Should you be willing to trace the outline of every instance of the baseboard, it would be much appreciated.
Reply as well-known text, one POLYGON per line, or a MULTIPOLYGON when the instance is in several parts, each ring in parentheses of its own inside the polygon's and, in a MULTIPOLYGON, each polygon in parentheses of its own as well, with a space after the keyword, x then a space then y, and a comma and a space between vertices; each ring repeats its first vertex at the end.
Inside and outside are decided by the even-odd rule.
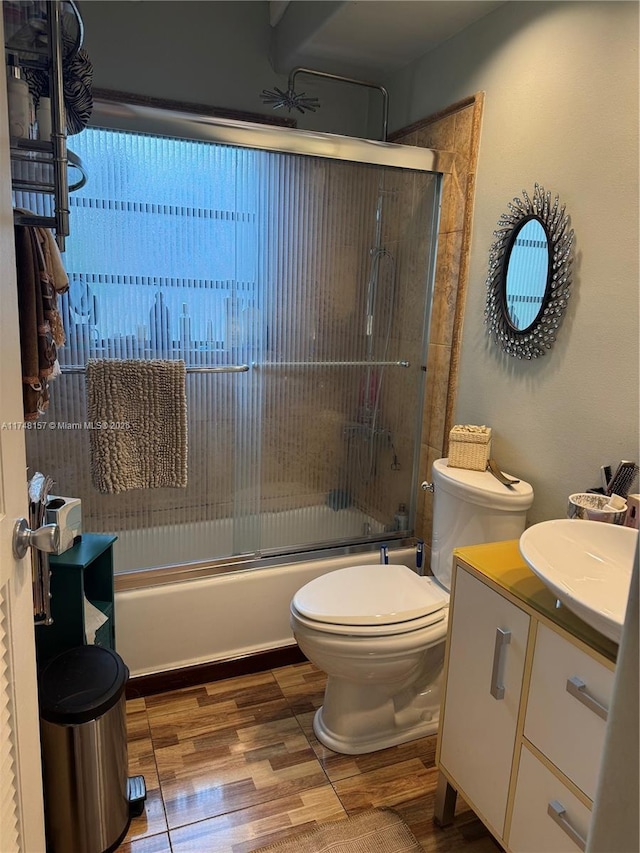
POLYGON ((196 686, 210 682, 260 672, 279 667, 307 661, 297 645, 290 645, 280 648, 254 653, 233 659, 202 664, 146 675, 135 676, 129 679, 126 689, 126 699, 132 699, 169 691, 196 686))

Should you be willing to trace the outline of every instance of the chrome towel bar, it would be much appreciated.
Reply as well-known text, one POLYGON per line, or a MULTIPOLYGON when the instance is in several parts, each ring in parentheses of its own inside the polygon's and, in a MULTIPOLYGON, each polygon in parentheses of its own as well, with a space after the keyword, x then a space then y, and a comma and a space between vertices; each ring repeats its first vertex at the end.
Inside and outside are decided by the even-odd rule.
MULTIPOLYGON (((241 373, 249 371, 250 367, 245 363, 240 365, 203 366, 199 367, 197 366, 187 367, 186 372, 190 374, 227 373, 241 373)), ((81 374, 85 373, 85 366, 61 366, 61 370, 63 374, 81 374)))
MULTIPOLYGON (((319 367, 399 367, 406 368, 410 367, 410 362, 405 360, 395 361, 363 361, 323 362, 273 362, 260 364, 256 363, 251 364, 208 366, 188 366, 185 371, 190 374, 225 373, 242 373, 247 372, 251 369, 292 368, 319 367)), ((85 372, 85 366, 61 366, 62 374, 81 374, 85 372)))
POLYGON ((288 368, 325 367, 356 367, 360 366, 367 367, 401 367, 406 368, 410 367, 410 362, 405 360, 395 361, 379 361, 356 360, 352 361, 337 361, 315 362, 311 361, 281 362, 266 362, 262 364, 255 363, 251 366, 257 369, 288 368))

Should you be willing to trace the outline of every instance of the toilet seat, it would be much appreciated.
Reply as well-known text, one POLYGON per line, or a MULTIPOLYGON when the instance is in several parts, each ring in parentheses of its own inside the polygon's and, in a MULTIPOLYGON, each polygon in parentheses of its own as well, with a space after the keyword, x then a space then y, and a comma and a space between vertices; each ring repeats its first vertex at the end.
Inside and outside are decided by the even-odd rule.
POLYGON ((305 585, 294 595, 291 605, 291 612, 301 624, 321 632, 354 636, 390 636, 416 631, 445 620, 449 601, 448 594, 430 578, 421 577, 405 566, 393 564, 387 565, 374 564, 340 569, 317 578, 305 585))

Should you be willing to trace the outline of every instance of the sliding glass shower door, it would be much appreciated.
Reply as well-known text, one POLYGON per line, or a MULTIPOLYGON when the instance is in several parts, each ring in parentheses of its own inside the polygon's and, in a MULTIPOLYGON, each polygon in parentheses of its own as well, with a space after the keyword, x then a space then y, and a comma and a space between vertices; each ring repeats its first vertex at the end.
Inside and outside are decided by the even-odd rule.
POLYGON ((126 131, 88 129, 73 140, 91 178, 72 199, 71 231, 65 260, 71 285, 60 306, 68 341, 59 354, 63 374, 53 383, 48 421, 81 425, 87 419, 83 369, 89 358, 181 358, 186 362, 189 444, 187 489, 150 489, 103 495, 93 487, 87 430, 56 428, 28 431, 29 467, 52 474, 58 493, 83 498, 83 529, 118 533, 120 570, 217 560, 235 555, 272 554, 401 536, 412 520, 424 389, 424 370, 439 201, 439 175, 432 173, 126 131))
POLYGON ((262 358, 254 367, 261 403, 259 488, 262 550, 379 538, 408 525, 412 514, 422 412, 426 334, 438 204, 438 181, 434 175, 377 166, 287 155, 269 155, 270 166, 262 195, 265 244, 260 288, 263 298, 260 314, 268 331, 262 358), (288 530, 277 528, 279 514, 291 511, 288 530))

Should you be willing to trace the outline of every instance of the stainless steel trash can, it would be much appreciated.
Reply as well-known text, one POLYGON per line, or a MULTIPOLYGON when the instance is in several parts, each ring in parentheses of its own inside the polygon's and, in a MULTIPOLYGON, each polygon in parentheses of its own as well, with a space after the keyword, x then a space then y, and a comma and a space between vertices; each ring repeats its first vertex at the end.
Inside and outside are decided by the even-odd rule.
POLYGON ((113 650, 88 644, 65 651, 47 663, 39 677, 40 712, 47 848, 50 853, 104 853, 115 848, 125 836, 130 822, 130 802, 128 789, 126 719, 124 692, 129 669, 113 650))

